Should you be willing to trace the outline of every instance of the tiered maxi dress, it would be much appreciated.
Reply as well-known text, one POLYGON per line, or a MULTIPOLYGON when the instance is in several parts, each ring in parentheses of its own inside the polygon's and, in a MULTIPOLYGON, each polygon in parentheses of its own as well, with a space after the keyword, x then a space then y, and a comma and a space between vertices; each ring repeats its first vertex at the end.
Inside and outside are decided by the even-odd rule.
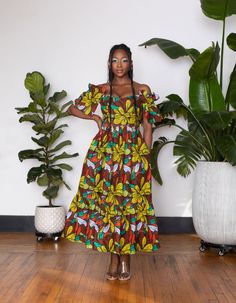
POLYGON ((113 95, 111 105, 111 112, 109 108, 109 102, 110 96, 106 94, 105 87, 89 84, 89 90, 85 92, 74 102, 78 109, 89 115, 93 114, 100 103, 102 113, 102 129, 95 136, 89 148, 84 161, 78 191, 73 200, 68 211, 63 236, 71 241, 84 243, 86 247, 95 249, 102 252, 108 252, 120 254, 133 254, 139 251, 150 252, 157 251, 159 246, 157 221, 155 216, 152 202, 150 152, 140 132, 139 127, 145 115, 150 123, 162 120, 155 102, 157 98, 155 94, 149 94, 145 91, 140 91, 136 97, 136 113, 134 106, 134 96, 129 96, 122 98, 113 95))

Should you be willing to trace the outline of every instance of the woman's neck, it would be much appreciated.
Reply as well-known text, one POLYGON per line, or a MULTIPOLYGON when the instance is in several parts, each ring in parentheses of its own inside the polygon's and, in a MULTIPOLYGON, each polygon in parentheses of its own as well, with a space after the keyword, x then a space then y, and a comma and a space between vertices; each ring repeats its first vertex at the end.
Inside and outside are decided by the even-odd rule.
POLYGON ((116 86, 123 85, 131 84, 131 79, 127 76, 121 78, 115 77, 114 78, 112 82, 112 85, 118 85, 116 86))

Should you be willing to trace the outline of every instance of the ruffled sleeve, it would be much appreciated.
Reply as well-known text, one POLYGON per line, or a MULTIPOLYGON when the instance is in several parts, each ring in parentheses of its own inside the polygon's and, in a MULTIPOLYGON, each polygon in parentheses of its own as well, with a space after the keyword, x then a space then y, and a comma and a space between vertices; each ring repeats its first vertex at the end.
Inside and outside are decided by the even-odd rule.
POLYGON ((142 101, 143 115, 143 117, 147 118, 148 122, 152 124, 156 122, 160 122, 162 119, 162 117, 160 113, 159 112, 158 105, 154 102, 159 99, 159 96, 154 93, 150 94, 149 95, 147 91, 141 91, 141 93, 140 97, 142 101))
POLYGON ((105 87, 101 86, 98 86, 91 84, 88 85, 88 90, 84 92, 74 101, 74 105, 80 110, 87 115, 91 115, 95 112, 97 107, 105 92, 105 87))

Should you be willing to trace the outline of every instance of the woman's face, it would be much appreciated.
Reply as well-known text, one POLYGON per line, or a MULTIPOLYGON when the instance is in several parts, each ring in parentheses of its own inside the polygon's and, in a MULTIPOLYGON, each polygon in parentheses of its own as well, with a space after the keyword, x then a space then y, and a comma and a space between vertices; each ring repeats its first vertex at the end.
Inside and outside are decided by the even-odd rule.
POLYGON ((119 50, 115 50, 111 59, 111 65, 112 71, 115 77, 119 77, 120 78, 128 74, 129 71, 131 66, 131 63, 126 52, 122 49, 117 49, 119 50))

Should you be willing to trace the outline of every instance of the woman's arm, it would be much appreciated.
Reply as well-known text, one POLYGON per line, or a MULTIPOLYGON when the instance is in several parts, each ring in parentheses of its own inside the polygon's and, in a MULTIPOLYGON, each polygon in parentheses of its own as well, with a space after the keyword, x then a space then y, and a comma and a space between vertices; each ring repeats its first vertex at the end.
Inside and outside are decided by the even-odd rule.
MULTIPOLYGON (((149 149, 150 151, 152 144, 152 126, 149 122, 148 120, 148 116, 144 116, 146 115, 144 113, 143 122, 143 137, 145 142, 149 149)), ((149 86, 145 84, 141 84, 139 87, 139 90, 143 90, 145 91, 149 94, 151 94, 151 90, 149 86)))
POLYGON ((150 151, 152 144, 152 126, 148 121, 146 117, 144 117, 143 120, 143 137, 145 142, 149 149, 150 151))
POLYGON ((97 124, 99 128, 99 130, 101 130, 102 122, 102 120, 100 116, 95 114, 89 115, 86 114, 79 110, 76 106, 72 104, 68 109, 67 111, 69 114, 79 118, 84 119, 94 120, 97 124))

